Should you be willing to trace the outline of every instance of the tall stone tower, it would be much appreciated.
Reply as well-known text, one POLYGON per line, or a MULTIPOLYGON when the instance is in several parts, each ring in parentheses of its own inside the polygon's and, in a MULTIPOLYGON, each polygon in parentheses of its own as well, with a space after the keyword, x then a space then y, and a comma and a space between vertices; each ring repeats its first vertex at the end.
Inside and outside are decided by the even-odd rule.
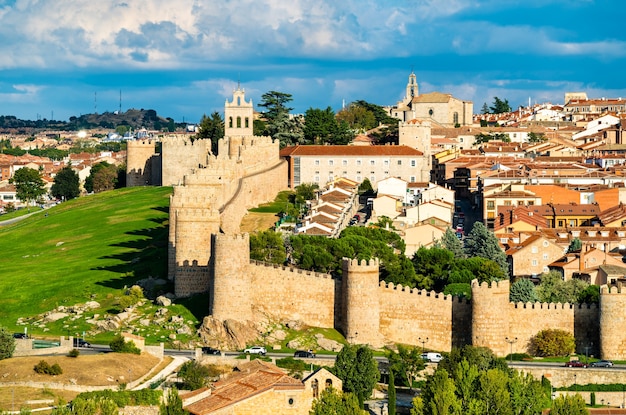
POLYGON ((152 162, 155 155, 155 144, 154 140, 147 140, 129 140, 127 143, 127 154, 126 177, 127 187, 153 185, 158 183, 153 183, 152 172, 152 162))
POLYGON ((378 294, 379 276, 379 260, 375 259, 360 261, 356 259, 350 259, 344 258, 342 264, 343 270, 342 285, 343 305, 344 309, 343 328, 346 339, 351 344, 368 344, 374 347, 381 347, 383 338, 380 333, 380 306, 378 294))
POLYGON ((226 99, 225 108, 225 137, 240 136, 248 137, 253 135, 253 117, 254 113, 252 101, 246 102, 245 97, 245 91, 238 87, 233 93, 233 100, 230 102, 226 99))
POLYGON ((496 355, 503 356, 509 353, 509 346, 506 338, 515 339, 515 333, 510 333, 509 326, 509 311, 510 307, 509 298, 509 294, 510 282, 506 280, 491 283, 491 286, 486 282, 479 284, 477 280, 473 280, 471 285, 472 293, 472 345, 482 347, 490 347, 496 355))
POLYGON ((249 256, 249 234, 223 234, 219 233, 213 235, 213 265, 214 273, 209 308, 209 314, 219 320, 234 319, 240 321, 252 320, 252 312, 250 291, 252 288, 250 278, 250 273, 247 269, 250 263, 249 256))
POLYGON ((431 133, 431 122, 427 120, 413 118, 407 122, 399 121, 399 145, 405 145, 423 152, 424 163, 422 163, 421 176, 420 181, 429 181, 432 164, 431 133))
POLYGON ((626 334, 623 328, 626 327, 626 314, 623 313, 626 308, 626 289, 615 287, 610 287, 603 285, 600 290, 600 319, 599 323, 600 333, 600 355, 605 359, 626 360, 626 334))

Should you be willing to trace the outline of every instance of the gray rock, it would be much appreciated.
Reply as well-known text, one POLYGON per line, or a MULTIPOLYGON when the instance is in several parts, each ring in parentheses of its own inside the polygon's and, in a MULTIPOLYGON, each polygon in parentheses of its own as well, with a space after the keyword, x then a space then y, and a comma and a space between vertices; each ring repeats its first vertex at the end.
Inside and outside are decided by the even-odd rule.
POLYGON ((54 312, 56 313, 51 313, 47 314, 44 318, 44 322, 53 322, 64 318, 68 316, 68 314, 63 312, 54 312))

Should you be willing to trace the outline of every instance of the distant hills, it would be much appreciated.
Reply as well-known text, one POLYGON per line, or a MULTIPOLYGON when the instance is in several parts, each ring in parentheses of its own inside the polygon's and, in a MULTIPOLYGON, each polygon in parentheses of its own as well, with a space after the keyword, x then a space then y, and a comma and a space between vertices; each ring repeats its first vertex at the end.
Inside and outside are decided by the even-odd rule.
POLYGON ((108 129, 114 129, 121 125, 135 129, 143 128, 160 131, 163 130, 174 131, 178 128, 184 127, 184 124, 175 122, 171 117, 165 117, 159 116, 155 110, 149 109, 130 109, 124 112, 110 112, 87 114, 82 115, 78 117, 72 116, 69 121, 49 120, 45 119, 35 120, 23 120, 19 119, 14 116, 7 115, 0 116, 0 133, 19 133, 26 134, 41 130, 73 131, 85 129, 93 129, 97 128, 108 129))

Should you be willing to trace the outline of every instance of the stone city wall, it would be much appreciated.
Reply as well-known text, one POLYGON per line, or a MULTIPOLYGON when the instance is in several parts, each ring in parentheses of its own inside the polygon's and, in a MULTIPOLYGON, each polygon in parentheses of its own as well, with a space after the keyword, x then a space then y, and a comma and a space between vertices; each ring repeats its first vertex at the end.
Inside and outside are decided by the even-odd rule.
POLYGON ((460 301, 456 298, 431 291, 412 289, 400 285, 388 284, 381 282, 378 291, 380 302, 380 329, 385 338, 393 342, 406 344, 423 345, 427 348, 437 350, 450 350, 452 346, 453 302, 460 301))
POLYGON ((207 166, 211 147, 211 140, 196 140, 192 142, 189 137, 167 137, 162 140, 162 185, 167 186, 171 186, 180 184, 184 176, 191 173, 192 170, 207 166))
POLYGON ((152 140, 131 140, 127 142, 126 180, 126 187, 143 186, 153 184, 153 159, 155 156, 155 142, 152 140))
POLYGON ((622 360, 626 359, 626 333, 624 328, 626 328, 626 315, 623 310, 626 310, 626 290, 622 290, 617 287, 610 288, 605 285, 601 287, 600 298, 600 315, 596 322, 599 326, 600 349, 600 355, 604 358, 609 359, 622 360))
POLYGON ((336 311, 340 300, 337 295, 340 284, 339 280, 332 279, 330 275, 300 270, 300 269, 253 261, 249 268, 251 279, 252 304, 253 312, 261 319, 268 315, 278 318, 282 321, 296 320, 315 327, 336 327, 336 311))

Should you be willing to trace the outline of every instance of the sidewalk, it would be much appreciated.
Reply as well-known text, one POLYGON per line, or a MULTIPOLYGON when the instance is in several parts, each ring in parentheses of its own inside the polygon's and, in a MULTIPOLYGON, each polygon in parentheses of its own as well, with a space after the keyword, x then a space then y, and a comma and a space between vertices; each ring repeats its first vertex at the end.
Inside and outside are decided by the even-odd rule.
POLYGON ((149 388, 152 383, 160 379, 164 379, 172 373, 176 371, 181 365, 190 359, 186 357, 182 356, 173 356, 173 359, 171 363, 167 365, 164 369, 159 372, 151 377, 145 380, 141 383, 129 389, 137 390, 149 388))

